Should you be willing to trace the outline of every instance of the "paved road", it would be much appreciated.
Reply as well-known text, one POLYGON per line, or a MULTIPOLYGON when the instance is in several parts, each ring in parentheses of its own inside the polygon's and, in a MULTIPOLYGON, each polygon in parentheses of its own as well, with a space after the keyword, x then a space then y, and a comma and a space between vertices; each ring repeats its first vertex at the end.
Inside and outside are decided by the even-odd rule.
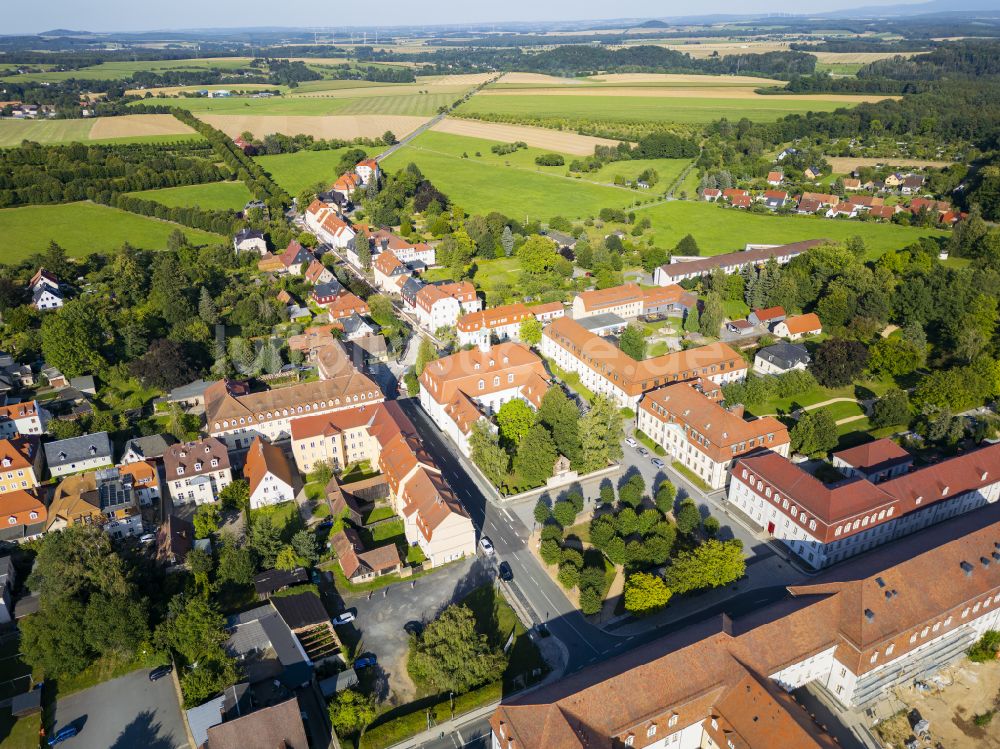
POLYGON ((162 678, 155 682, 149 682, 147 670, 143 669, 57 700, 54 723, 56 730, 70 724, 78 726, 79 734, 62 745, 69 749, 178 749, 187 749, 188 742, 172 678, 162 678))

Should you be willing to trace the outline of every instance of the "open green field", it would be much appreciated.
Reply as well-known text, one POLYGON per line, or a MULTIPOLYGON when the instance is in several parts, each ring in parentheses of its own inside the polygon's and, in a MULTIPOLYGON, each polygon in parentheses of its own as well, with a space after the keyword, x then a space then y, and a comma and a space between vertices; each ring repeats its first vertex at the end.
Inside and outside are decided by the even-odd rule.
POLYGON ((383 164, 388 170, 396 170, 413 161, 436 186, 470 213, 486 213, 496 210, 513 216, 546 219, 559 215, 571 218, 581 218, 596 214, 602 207, 627 207, 637 198, 635 191, 597 184, 565 176, 565 167, 535 167, 533 154, 542 153, 539 149, 522 150, 505 158, 510 160, 509 166, 489 151, 490 142, 428 131, 391 155, 383 164), (482 157, 475 157, 472 150, 469 158, 461 158, 462 142, 485 144, 482 157))
POLYGON ((395 115, 432 116, 442 106, 455 102, 456 94, 440 93, 419 94, 415 91, 408 94, 390 94, 383 96, 359 95, 354 97, 346 96, 279 96, 264 98, 233 97, 229 98, 187 98, 171 99, 170 104, 197 113, 256 115, 308 116, 370 114, 395 115))
POLYGON ((228 241, 221 236, 87 202, 55 205, 35 205, 0 210, 0 236, 4 236, 5 248, 2 258, 3 262, 16 262, 46 248, 51 241, 55 241, 64 247, 71 256, 82 256, 95 252, 108 252, 120 247, 126 242, 143 249, 163 249, 169 234, 179 228, 194 244, 215 244, 228 241))
POLYGON ((130 194, 137 197, 154 201, 172 207, 198 207, 208 210, 241 210, 252 197, 243 182, 217 182, 135 192, 130 194))
POLYGON ((632 121, 653 122, 706 123, 725 117, 733 121, 745 117, 755 121, 770 122, 786 115, 814 111, 831 111, 851 104, 832 98, 828 100, 795 100, 782 96, 764 96, 756 98, 643 97, 638 90, 636 96, 564 95, 554 96, 526 95, 476 95, 456 110, 456 114, 497 114, 515 117, 559 117, 614 122, 632 121))
MULTIPOLYGON (((259 156, 254 158, 272 177, 276 182, 293 196, 317 183, 332 184, 338 176, 336 169, 342 155, 347 148, 318 151, 300 151, 295 153, 259 156)), ((375 147, 367 148, 359 146, 370 155, 376 154, 382 149, 375 147)))
POLYGON ((673 201, 648 207, 636 208, 636 215, 651 218, 656 245, 663 247, 673 247, 686 234, 691 233, 698 243, 703 255, 712 255, 741 250, 748 244, 783 244, 809 239, 827 239, 840 242, 854 236, 863 237, 870 257, 876 257, 888 250, 901 248, 923 237, 947 237, 951 233, 943 230, 807 216, 780 216, 765 214, 752 214, 746 211, 722 207, 711 203, 688 201, 673 201))

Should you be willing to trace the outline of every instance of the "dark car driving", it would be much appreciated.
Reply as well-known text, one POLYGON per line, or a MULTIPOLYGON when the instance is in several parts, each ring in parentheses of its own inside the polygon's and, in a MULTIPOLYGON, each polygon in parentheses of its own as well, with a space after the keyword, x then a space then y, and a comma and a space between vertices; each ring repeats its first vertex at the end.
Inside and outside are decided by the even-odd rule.
POLYGON ((509 582, 513 580, 513 573, 511 568, 508 562, 505 561, 500 563, 499 568, 499 575, 500 579, 506 582, 509 582))
POLYGON ((167 664, 153 669, 149 674, 149 680, 152 682, 170 674, 172 671, 172 665, 167 664))

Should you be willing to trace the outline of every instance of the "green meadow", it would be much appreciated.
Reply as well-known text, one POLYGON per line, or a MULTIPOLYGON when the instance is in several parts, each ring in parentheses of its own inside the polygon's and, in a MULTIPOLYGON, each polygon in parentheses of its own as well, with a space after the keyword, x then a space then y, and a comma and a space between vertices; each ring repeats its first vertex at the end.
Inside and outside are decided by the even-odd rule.
POLYGON ((126 242, 143 249, 163 249, 170 232, 180 229, 194 244, 215 244, 228 241, 222 236, 88 202, 53 205, 34 205, 0 210, 0 235, 5 239, 4 262, 15 262, 45 249, 51 241, 59 242, 72 256, 82 256, 95 252, 109 252, 120 247, 126 242))
POLYGON ((812 111, 831 111, 851 104, 836 100, 793 100, 779 95, 755 98, 643 97, 638 90, 636 96, 564 95, 548 96, 527 94, 523 95, 476 95, 456 110, 457 114, 494 114, 512 117, 549 117, 614 122, 653 122, 706 123, 725 117, 733 121, 745 117, 755 121, 770 122, 787 115, 812 111))
POLYGON ((782 244, 809 239, 826 239, 841 241, 858 235, 864 240, 870 256, 875 257, 891 249, 901 248, 925 236, 947 237, 950 233, 942 230, 809 216, 779 216, 767 214, 753 214, 743 210, 722 207, 711 203, 690 201, 673 201, 636 209, 637 217, 647 216, 651 219, 656 245, 671 248, 686 234, 692 234, 700 246, 703 255, 712 255, 741 250, 748 244, 782 244))
POLYGON ((128 78, 138 72, 193 71, 216 68, 228 70, 236 70, 247 66, 251 58, 205 58, 198 59, 139 61, 113 61, 74 70, 41 72, 10 76, 3 80, 25 82, 29 81, 52 82, 70 79, 89 80, 114 80, 128 78))
POLYGON ((102 144, 118 144, 140 142, 173 142, 198 139, 202 137, 196 133, 130 136, 106 139, 91 139, 90 135, 95 119, 29 120, 18 120, 6 119, 0 121, 0 148, 18 147, 24 139, 44 144, 57 144, 75 142, 102 144))
POLYGON ((536 167, 533 161, 534 155, 544 152, 540 149, 522 150, 504 157, 497 157, 488 150, 492 142, 440 133, 427 132, 392 154, 384 163, 386 169, 393 170, 401 168, 411 161, 441 190, 470 213, 487 213, 495 209, 512 216, 547 219, 557 215, 573 218, 584 218, 597 213, 602 207, 628 207, 638 198, 636 191, 598 184, 565 176, 566 167, 536 167), (477 147, 481 147, 482 157, 473 156, 477 147), (464 152, 470 153, 468 158, 461 157, 464 152))
POLYGON ((278 96, 263 98, 233 97, 227 98, 184 98, 170 99, 170 104, 199 114, 309 116, 373 114, 391 115, 432 116, 442 106, 450 104, 456 99, 456 94, 440 93, 420 94, 415 91, 408 94, 391 94, 383 96, 360 95, 356 97, 344 96, 278 96))
MULTIPOLYGON (((346 149, 332 149, 334 150, 312 151, 306 150, 287 154, 258 156, 254 159, 271 175, 274 180, 292 196, 318 183, 332 184, 338 176, 336 170, 342 155, 346 149)), ((377 154, 382 149, 377 147, 358 147, 372 155, 377 154)))
POLYGON ((216 182, 135 192, 130 194, 144 199, 152 200, 171 207, 198 207, 208 210, 241 210, 251 198, 250 192, 242 182, 216 182))

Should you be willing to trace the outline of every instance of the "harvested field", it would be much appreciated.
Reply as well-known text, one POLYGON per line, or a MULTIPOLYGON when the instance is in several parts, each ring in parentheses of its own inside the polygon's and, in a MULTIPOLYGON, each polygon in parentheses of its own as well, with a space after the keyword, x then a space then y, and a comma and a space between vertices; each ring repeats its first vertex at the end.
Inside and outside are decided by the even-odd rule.
POLYGON ((895 56, 900 56, 908 58, 921 53, 915 52, 867 52, 845 53, 821 51, 809 52, 817 57, 818 62, 825 63, 861 63, 863 64, 895 56))
POLYGON ((124 92, 128 95, 143 96, 147 93, 157 96, 161 94, 172 97, 184 92, 196 92, 205 90, 212 91, 218 90, 241 91, 286 89, 288 87, 268 84, 241 83, 234 85, 198 85, 161 87, 142 89, 129 89, 124 92))
POLYGON ((538 73, 517 72, 513 73, 506 73, 499 79, 498 83, 505 84, 538 84, 561 85, 579 85, 584 82, 575 78, 566 78, 538 73))
MULTIPOLYGON (((538 88, 530 90, 530 96, 579 96, 604 97, 682 98, 740 99, 753 100, 776 100, 788 102, 803 101, 833 101, 848 104, 879 101, 889 98, 899 99, 901 96, 873 95, 799 94, 780 95, 778 96, 757 94, 753 87, 663 88, 635 88, 631 87, 611 88, 563 88, 538 88)), ((529 94, 522 90, 497 90, 489 89, 480 93, 476 97, 512 96, 524 96, 529 94)))
MULTIPOLYGON (((418 77, 417 84, 421 86, 453 86, 458 85, 470 88, 485 82, 495 75, 487 72, 478 74, 462 74, 454 75, 422 76, 418 77)), ((407 51, 420 51, 408 47, 407 51)))
POLYGON ((939 168, 951 165, 954 162, 888 157, 883 158, 837 157, 826 156, 824 157, 830 164, 834 174, 848 173, 861 166, 875 167, 886 165, 902 167, 932 167, 939 168))
POLYGON ((143 114, 139 115, 126 115, 115 117, 104 117, 95 119, 89 135, 91 140, 144 136, 155 136, 185 134, 192 134, 194 130, 171 115, 165 114, 143 114))
POLYGON ((578 155, 592 155, 596 145, 617 145, 617 141, 542 128, 450 118, 446 118, 435 125, 432 129, 439 132, 502 142, 522 141, 530 146, 563 153, 578 155))
POLYGON ((235 137, 246 130, 261 135, 280 133, 291 135, 302 134, 325 139, 335 138, 350 139, 357 137, 378 137, 390 129, 399 139, 426 122, 426 118, 413 116, 371 115, 339 116, 280 116, 258 115, 205 115, 199 118, 235 137))
POLYGON ((469 87, 457 85, 447 86, 439 85, 434 87, 417 84, 371 84, 363 87, 345 87, 333 86, 326 88, 314 87, 307 91, 285 94, 289 98, 316 97, 349 99, 379 97, 418 96, 426 96, 438 97, 443 94, 451 94, 446 98, 439 101, 449 101, 466 92, 469 87))
POLYGON ((666 86, 673 84, 699 84, 707 86, 750 86, 773 85, 780 82, 774 79, 748 76, 724 75, 713 76, 693 74, 659 74, 637 73, 625 73, 621 74, 604 74, 590 77, 586 80, 608 83, 661 83, 666 86))

